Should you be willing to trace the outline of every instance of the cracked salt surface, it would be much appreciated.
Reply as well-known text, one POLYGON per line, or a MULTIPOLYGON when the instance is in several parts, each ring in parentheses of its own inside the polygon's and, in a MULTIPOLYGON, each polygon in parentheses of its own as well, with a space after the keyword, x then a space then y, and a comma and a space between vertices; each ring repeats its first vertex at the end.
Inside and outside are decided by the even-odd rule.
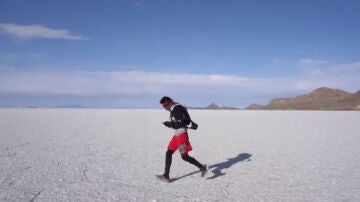
POLYGON ((221 111, 189 110, 192 117, 199 125, 198 131, 190 131, 190 140, 194 149, 190 154, 203 163, 207 163, 210 169, 206 177, 201 178, 200 173, 195 167, 181 160, 179 153, 174 154, 171 172, 173 183, 164 183, 153 177, 163 172, 166 147, 172 135, 170 130, 160 123, 168 119, 168 112, 161 110, 110 110, 88 109, 0 109, 0 201, 232 201, 360 201, 360 146, 360 112, 267 111, 221 111))

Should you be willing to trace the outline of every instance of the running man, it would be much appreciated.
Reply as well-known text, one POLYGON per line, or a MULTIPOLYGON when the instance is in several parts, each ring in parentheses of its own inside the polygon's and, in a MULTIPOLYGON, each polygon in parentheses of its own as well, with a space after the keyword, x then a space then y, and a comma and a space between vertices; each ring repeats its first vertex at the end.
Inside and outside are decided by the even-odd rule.
POLYGON ((164 109, 170 112, 170 121, 163 122, 164 126, 174 129, 175 133, 168 145, 165 162, 165 169, 164 174, 160 175, 155 175, 160 179, 167 182, 170 182, 170 178, 169 176, 173 153, 178 149, 183 160, 188 162, 194 165, 200 169, 201 174, 202 178, 206 173, 208 169, 207 165, 199 163, 196 159, 188 155, 188 154, 192 149, 189 139, 187 131, 188 128, 193 129, 197 129, 197 124, 192 121, 185 107, 173 101, 170 97, 164 96, 160 101, 160 103, 164 109))

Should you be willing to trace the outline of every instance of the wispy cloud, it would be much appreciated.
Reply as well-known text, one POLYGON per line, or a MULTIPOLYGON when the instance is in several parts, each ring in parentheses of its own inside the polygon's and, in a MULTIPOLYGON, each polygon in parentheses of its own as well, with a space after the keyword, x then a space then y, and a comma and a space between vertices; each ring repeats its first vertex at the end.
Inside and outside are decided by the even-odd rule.
MULTIPOLYGON (((0 95, 27 95, 44 96, 51 95, 91 97, 125 97, 130 99, 154 97, 158 97, 164 95, 168 95, 180 98, 184 100, 201 100, 205 104, 219 99, 222 104, 228 104, 226 100, 232 100, 230 104, 239 103, 238 106, 250 104, 252 102, 262 101, 261 104, 265 104, 273 98, 298 95, 303 93, 307 93, 317 88, 324 86, 343 89, 353 92, 360 89, 360 62, 348 64, 332 64, 326 61, 326 67, 321 61, 321 74, 316 75, 308 72, 311 70, 304 70, 304 74, 291 78, 267 78, 243 77, 238 75, 220 74, 181 74, 154 72, 132 71, 25 71, 6 69, 2 70, 0 76, 0 95)), ((316 65, 312 68, 318 68, 316 65)))
POLYGON ((301 59, 296 62, 300 65, 300 66, 305 68, 306 67, 311 67, 321 65, 327 64, 330 63, 324 60, 320 60, 306 59, 301 59))
POLYGON ((310 73, 315 70, 317 71, 321 71, 323 73, 330 74, 335 73, 343 75, 351 73, 360 74, 360 62, 358 61, 350 63, 333 63, 328 61, 322 60, 318 60, 302 59, 297 61, 298 66, 302 68, 303 69, 305 73, 310 73))
POLYGON ((233 75, 229 75, 181 74, 173 74, 154 72, 140 72, 136 71, 124 72, 112 71, 114 72, 86 71, 57 72, 23 71, 5 71, 0 74, 0 94, 39 95, 58 95, 81 96, 124 96, 139 97, 145 95, 171 95, 177 97, 188 97, 204 100, 204 102, 211 102, 214 97, 221 98, 226 98, 236 100, 246 99, 250 97, 263 97, 267 98, 277 96, 302 92, 310 86, 303 86, 302 80, 296 80, 288 78, 250 78, 233 75))
POLYGON ((304 81, 304 85, 313 86, 324 86, 340 88, 351 91, 359 90, 360 86, 360 62, 346 63, 333 63, 328 61, 320 60, 315 60, 303 59, 298 61, 298 65, 302 68, 304 75, 303 74, 304 81))
POLYGON ((89 96, 104 95, 129 95, 152 94, 176 94, 191 95, 225 95, 229 96, 232 95, 261 93, 270 94, 281 92, 296 88, 296 82, 293 82, 289 79, 272 79, 250 78, 242 77, 234 75, 173 74, 154 72, 149 72, 131 71, 127 72, 111 71, 107 72, 95 71, 57 71, 50 71, 46 72, 34 71, 7 71, 0 74, 0 93, 7 94, 11 93, 20 94, 48 94, 89 96))
POLYGON ((0 33, 3 33, 8 34, 15 37, 23 39, 38 38, 58 39, 73 40, 84 40, 88 39, 82 36, 72 34, 69 30, 65 29, 54 29, 46 27, 42 25, 22 25, 7 23, 0 23, 0 33))

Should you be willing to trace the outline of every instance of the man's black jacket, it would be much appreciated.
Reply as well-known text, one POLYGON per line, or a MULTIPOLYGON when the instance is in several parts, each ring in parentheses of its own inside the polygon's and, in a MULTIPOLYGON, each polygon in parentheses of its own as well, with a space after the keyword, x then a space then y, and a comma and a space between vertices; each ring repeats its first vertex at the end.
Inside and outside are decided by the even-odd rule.
POLYGON ((187 128, 188 125, 192 122, 190 117, 188 113, 186 108, 179 104, 175 104, 172 108, 172 109, 170 113, 170 119, 171 121, 164 125, 176 129, 183 128, 187 128))

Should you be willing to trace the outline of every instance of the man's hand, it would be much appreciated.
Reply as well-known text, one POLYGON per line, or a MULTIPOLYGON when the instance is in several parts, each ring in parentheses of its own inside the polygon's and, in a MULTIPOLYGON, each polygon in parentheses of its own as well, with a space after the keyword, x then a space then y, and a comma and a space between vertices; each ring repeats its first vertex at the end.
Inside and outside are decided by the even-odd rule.
POLYGON ((172 127, 172 122, 168 121, 162 123, 167 127, 172 127))
POLYGON ((198 124, 194 123, 196 122, 191 121, 191 127, 189 127, 190 129, 197 130, 198 126, 198 124))

